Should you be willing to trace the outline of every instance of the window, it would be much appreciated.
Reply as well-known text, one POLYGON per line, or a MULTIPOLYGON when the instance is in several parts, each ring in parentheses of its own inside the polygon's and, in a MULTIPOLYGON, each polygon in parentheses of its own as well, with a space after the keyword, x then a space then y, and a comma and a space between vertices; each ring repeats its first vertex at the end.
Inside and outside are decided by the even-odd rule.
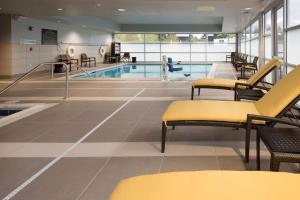
POLYGON ((191 34, 190 39, 191 37, 191 43, 206 43, 207 39, 207 38, 206 34, 191 34))
POLYGON ((250 32, 251 28, 250 30, 250 26, 246 28, 246 34, 245 32, 246 42, 246 48, 245 53, 249 55, 250 55, 251 48, 250 50, 251 47, 250 46, 250 41, 251 37, 250 32))
POLYGON ((300 24, 300 14, 299 10, 300 6, 300 1, 298 0, 288 0, 287 3, 287 14, 288 12, 287 21, 288 27, 292 27, 300 24))
POLYGON ((141 34, 119 33, 114 36, 115 41, 121 42, 121 53, 130 52, 131 57, 137 57, 137 61, 161 61, 162 54, 173 58, 174 61, 225 61, 226 56, 231 52, 235 51, 236 38, 236 34, 224 33, 160 33, 145 33, 141 34))
POLYGON ((241 34, 241 53, 245 54, 246 52, 246 40, 245 29, 241 34))
POLYGON ((160 38, 160 34, 145 34, 145 60, 148 61, 160 61, 161 59, 161 51, 160 38))
POLYGON ((269 11, 264 15, 264 58, 267 59, 271 59, 272 57, 272 35, 271 37, 272 29, 272 19, 271 17, 272 13, 273 12, 269 11))
MULTIPOLYGON (((295 27, 291 30, 287 31, 287 62, 290 64, 297 65, 295 64, 300 64, 300 59, 298 51, 300 40, 299 33, 300 35, 300 28, 295 27)), ((300 1, 298 0, 288 0, 287 3, 287 23, 289 28, 294 27, 300 25, 300 13, 298 9, 300 5, 300 1)))
POLYGON ((145 34, 145 42, 148 43, 160 43, 160 35, 158 34, 145 34))
POLYGON ((282 7, 276 11, 276 35, 275 54, 277 56, 283 58, 284 50, 284 31, 283 14, 283 9, 282 7))
POLYGON ((235 52, 235 48, 236 36, 235 34, 229 34, 219 33, 217 34, 207 34, 208 43, 207 44, 207 60, 212 61, 223 61, 226 56, 228 53, 226 52, 235 52))
POLYGON ((139 61, 143 61, 145 60, 144 53, 145 46, 144 45, 144 34, 115 34, 115 41, 123 43, 121 45, 121 54, 123 54, 125 52, 130 52, 132 58, 133 57, 137 57, 138 62, 139 61))
POLYGON ((254 22, 251 26, 251 54, 252 58, 254 56, 259 56, 259 22, 258 20, 254 22))
POLYGON ((120 42, 124 42, 122 43, 126 42, 130 43, 132 42, 139 43, 143 43, 144 41, 144 34, 115 34, 115 41, 120 42))
POLYGON ((173 43, 183 43, 181 42, 189 43, 190 40, 189 35, 190 34, 181 34, 171 33, 167 33, 165 34, 161 34, 161 41, 164 43, 170 43, 168 42, 173 43))
POLYGON ((265 13, 264 18, 264 34, 267 35, 271 35, 272 29, 272 22, 271 13, 272 15, 271 11, 267 11, 269 12, 265 13))
POLYGON ((255 22, 251 24, 251 39, 255 39, 259 37, 259 22, 257 19, 255 22))

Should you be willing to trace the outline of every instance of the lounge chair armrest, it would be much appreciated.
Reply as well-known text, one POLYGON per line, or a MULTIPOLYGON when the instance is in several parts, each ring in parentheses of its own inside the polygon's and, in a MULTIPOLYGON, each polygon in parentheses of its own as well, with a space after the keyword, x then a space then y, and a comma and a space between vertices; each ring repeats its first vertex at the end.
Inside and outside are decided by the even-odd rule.
POLYGON ((235 83, 235 88, 233 89, 237 90, 239 88, 243 88, 238 86, 243 86, 247 88, 252 88, 253 86, 246 83, 242 83, 239 82, 235 83))
POLYGON ((263 86, 257 85, 251 86, 252 89, 259 89, 267 91, 268 91, 272 88, 270 88, 263 86))
POLYGON ((265 116, 249 114, 247 116, 247 123, 253 124, 252 123, 252 121, 255 120, 259 120, 268 122, 273 123, 279 123, 293 126, 300 127, 300 123, 295 122, 293 121, 280 118, 277 118, 265 116))
POLYGON ((254 66, 256 65, 252 63, 248 63, 247 62, 243 63, 240 63, 242 66, 243 67, 247 65, 248 66, 254 66))
POLYGON ((266 81, 260 81, 261 84, 265 85, 274 86, 274 84, 272 83, 270 83, 266 81))

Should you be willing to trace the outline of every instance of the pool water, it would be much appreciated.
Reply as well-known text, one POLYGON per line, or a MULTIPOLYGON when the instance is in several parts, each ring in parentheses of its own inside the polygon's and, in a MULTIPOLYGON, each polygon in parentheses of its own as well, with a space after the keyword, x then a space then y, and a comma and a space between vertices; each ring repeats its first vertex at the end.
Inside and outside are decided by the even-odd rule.
MULTIPOLYGON (((163 75, 162 70, 162 66, 159 64, 125 64, 127 65, 112 67, 113 68, 99 70, 87 73, 83 73, 75 77, 84 78, 161 78, 163 75)), ((182 67, 184 69, 181 71, 167 72, 169 78, 185 78, 187 77, 192 79, 195 78, 200 78, 207 77, 211 69, 212 65, 206 64, 175 64, 174 68, 178 67, 182 67)))
POLYGON ((1 108, 0 111, 0 118, 3 117, 8 116, 14 114, 23 110, 24 109, 7 109, 1 108))

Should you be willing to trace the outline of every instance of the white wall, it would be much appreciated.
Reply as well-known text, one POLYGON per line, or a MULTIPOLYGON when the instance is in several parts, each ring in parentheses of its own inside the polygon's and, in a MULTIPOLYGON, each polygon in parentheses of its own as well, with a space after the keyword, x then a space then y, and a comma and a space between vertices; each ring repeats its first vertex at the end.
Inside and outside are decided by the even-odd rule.
POLYGON ((97 62, 103 62, 103 58, 98 51, 101 45, 106 45, 107 51, 110 51, 110 44, 112 40, 112 34, 110 33, 97 31, 81 27, 46 21, 29 18, 24 18, 26 19, 12 20, 12 69, 11 71, 12 75, 24 73, 32 68, 42 62, 47 62, 56 61, 57 55, 66 53, 68 47, 73 45, 76 49, 76 54, 74 58, 80 58, 80 53, 87 53, 88 56, 97 58, 97 62), (58 39, 59 45, 41 45, 41 28, 50 29, 58 30, 58 39), (28 30, 29 25, 33 27, 33 31, 28 30))

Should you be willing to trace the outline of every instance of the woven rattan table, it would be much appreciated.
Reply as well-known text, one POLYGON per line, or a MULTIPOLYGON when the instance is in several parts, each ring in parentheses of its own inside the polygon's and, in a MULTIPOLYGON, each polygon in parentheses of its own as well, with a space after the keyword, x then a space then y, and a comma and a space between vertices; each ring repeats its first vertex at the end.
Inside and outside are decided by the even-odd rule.
POLYGON ((257 134, 256 144, 257 150, 257 169, 260 170, 260 140, 262 140, 271 154, 270 171, 279 171, 280 165, 281 162, 300 163, 300 128, 279 128, 263 127, 258 129, 257 134))

